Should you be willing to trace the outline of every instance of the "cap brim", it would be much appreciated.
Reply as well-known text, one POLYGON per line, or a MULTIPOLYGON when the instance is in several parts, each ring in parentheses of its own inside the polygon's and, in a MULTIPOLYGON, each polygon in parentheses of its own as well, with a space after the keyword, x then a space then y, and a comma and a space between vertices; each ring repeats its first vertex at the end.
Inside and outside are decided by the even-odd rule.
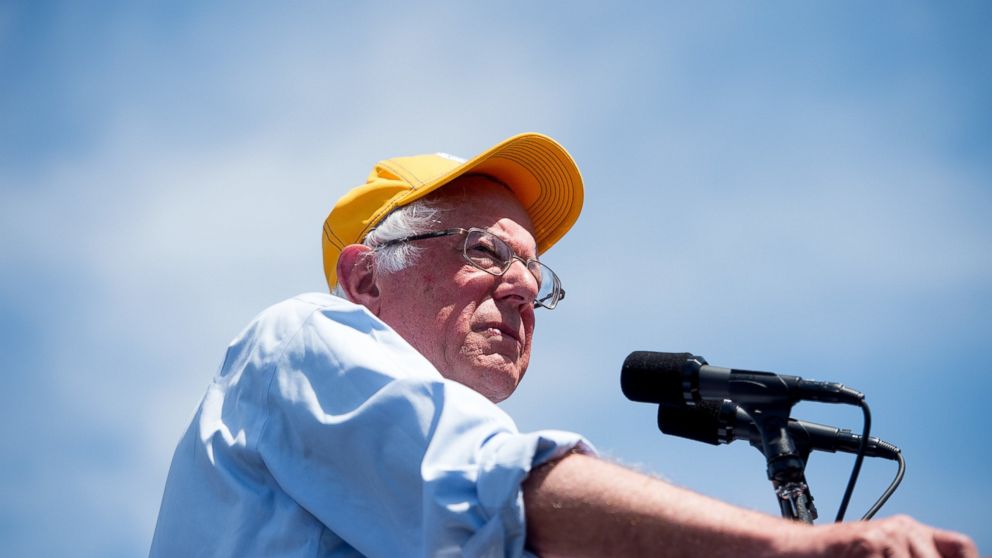
POLYGON ((480 173, 492 176, 507 185, 530 216, 539 253, 543 253, 563 237, 576 221, 582 209, 584 193, 581 175, 573 159, 563 147, 550 137, 536 133, 524 133, 507 139, 460 165, 424 184, 406 196, 398 206, 408 204, 429 194, 465 174, 480 173))

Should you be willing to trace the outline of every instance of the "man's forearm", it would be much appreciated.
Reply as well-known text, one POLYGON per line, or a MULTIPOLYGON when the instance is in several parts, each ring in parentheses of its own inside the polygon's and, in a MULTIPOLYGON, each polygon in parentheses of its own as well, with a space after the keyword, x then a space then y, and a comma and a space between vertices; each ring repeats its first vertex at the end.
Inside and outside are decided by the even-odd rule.
POLYGON ((808 527, 729 505, 595 458, 576 454, 535 470, 524 484, 525 507, 528 527, 528 544, 543 556, 655 555, 661 552, 690 556, 783 556, 789 545, 787 540, 808 527))
POLYGON ((978 556, 974 545, 964 536, 927 527, 905 517, 872 522, 858 522, 815 527, 736 507, 589 456, 574 454, 534 470, 523 486, 526 510, 528 547, 544 556, 783 556, 938 556, 978 556))

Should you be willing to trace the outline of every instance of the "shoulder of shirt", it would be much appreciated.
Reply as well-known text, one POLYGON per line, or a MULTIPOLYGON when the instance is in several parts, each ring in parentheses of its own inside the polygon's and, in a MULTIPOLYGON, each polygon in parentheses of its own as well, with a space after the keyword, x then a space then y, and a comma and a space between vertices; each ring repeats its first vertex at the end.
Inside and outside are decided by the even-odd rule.
POLYGON ((289 319, 293 317, 305 319, 316 312, 331 314, 351 315, 351 319, 366 319, 378 322, 378 318, 373 315, 363 306, 331 294, 313 292, 298 295, 273 305, 261 312, 255 320, 272 320, 289 319))
POLYGON ((270 306, 257 315, 231 343, 231 347, 247 344, 265 353, 279 352, 279 347, 307 327, 322 323, 327 324, 334 323, 342 327, 340 332, 367 332, 389 330, 388 326, 362 306, 336 296, 324 293, 305 293, 270 306))
POLYGON ((319 309, 364 309, 364 307, 333 294, 316 292, 310 292, 297 295, 274 305, 269 308, 291 307, 295 307, 319 309))

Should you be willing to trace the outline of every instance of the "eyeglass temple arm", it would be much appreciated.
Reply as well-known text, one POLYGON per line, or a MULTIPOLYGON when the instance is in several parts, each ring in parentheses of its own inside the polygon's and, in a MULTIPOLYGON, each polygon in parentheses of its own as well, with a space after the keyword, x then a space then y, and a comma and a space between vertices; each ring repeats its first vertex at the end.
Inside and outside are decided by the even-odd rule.
POLYGON ((397 244, 418 240, 447 236, 467 232, 467 230, 462 228, 453 228, 442 230, 423 233, 386 241, 378 245, 379 248, 386 247, 397 244))

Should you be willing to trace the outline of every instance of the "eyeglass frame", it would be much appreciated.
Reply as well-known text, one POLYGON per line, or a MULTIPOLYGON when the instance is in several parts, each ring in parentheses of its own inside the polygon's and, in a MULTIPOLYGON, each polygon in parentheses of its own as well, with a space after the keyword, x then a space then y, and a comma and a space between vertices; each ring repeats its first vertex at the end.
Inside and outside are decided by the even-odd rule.
MULTIPOLYGON (((549 305, 537 299, 532 302, 534 306, 553 310, 561 300, 565 299, 565 291, 557 274, 548 266, 536 258, 526 259, 516 254, 511 246, 503 239, 488 230, 476 227, 466 228, 457 227, 441 230, 411 235, 395 239, 390 239, 376 245, 374 249, 383 248, 412 241, 464 234, 465 238, 461 251, 463 259, 473 267, 494 276, 501 277, 510 269, 514 260, 519 260, 533 277, 534 275, 529 266, 530 262, 534 262, 547 269, 551 272, 553 282, 552 295, 556 289, 559 294, 549 305), (498 274, 481 267, 466 254, 468 234, 473 232, 478 232, 491 235, 505 244, 510 252, 510 256, 498 274)), ((538 280, 539 290, 543 280, 538 280)))

